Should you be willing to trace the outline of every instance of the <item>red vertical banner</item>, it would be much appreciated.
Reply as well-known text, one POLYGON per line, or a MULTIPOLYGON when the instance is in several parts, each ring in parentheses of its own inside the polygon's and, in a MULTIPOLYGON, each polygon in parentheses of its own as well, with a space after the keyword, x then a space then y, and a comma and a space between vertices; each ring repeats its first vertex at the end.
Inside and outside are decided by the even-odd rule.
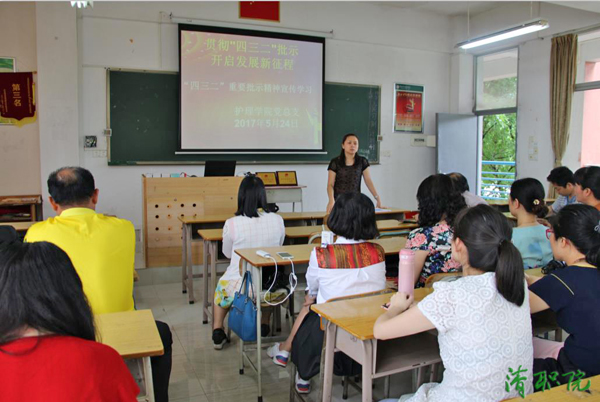
POLYGON ((21 125, 27 123, 26 119, 35 117, 36 110, 33 77, 33 73, 29 72, 21 73, 0 73, 0 116, 4 119, 9 119, 10 123, 21 125))
POLYGON ((416 85, 395 84, 394 131, 401 132, 423 133, 423 101, 424 87, 416 85))
POLYGON ((280 22, 280 1, 239 1, 239 18, 265 20, 267 21, 280 22))

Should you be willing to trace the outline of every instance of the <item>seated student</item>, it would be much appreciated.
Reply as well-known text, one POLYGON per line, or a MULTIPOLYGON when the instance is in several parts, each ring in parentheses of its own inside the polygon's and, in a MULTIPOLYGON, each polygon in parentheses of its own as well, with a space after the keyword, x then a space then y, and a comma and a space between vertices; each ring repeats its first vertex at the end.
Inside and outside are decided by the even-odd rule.
POLYGON ((546 180, 553 185, 559 195, 551 207, 551 213, 555 214, 559 212, 564 206, 576 203, 577 201, 575 193, 575 181, 573 173, 568 167, 563 166, 552 169, 546 180))
POLYGON ((575 174, 575 182, 576 180, 575 192, 578 202, 595 207, 596 209, 600 210, 600 167, 596 166, 590 166, 578 169, 575 174))
POLYGON ((469 186, 468 182, 464 175, 458 172, 454 172, 447 175, 451 178, 455 190, 462 194, 463 197, 467 206, 470 207, 481 204, 488 204, 485 200, 479 196, 471 192, 469 186))
POLYGON ((105 402, 136 401, 139 389, 120 355, 111 347, 95 342, 96 336, 92 313, 84 295, 81 281, 66 253, 51 243, 41 242, 32 244, 13 242, 0 245, 0 341, 0 377, 2 381, 1 401, 47 402, 52 401, 68 402, 89 401, 105 402))
POLYGON ((546 371, 549 377, 551 372, 558 372, 557 380, 563 384, 569 381, 570 376, 564 374, 581 370, 586 377, 600 374, 600 294, 600 212, 587 205, 570 205, 565 207, 554 217, 549 218, 553 228, 548 230, 555 260, 565 261, 567 268, 559 269, 542 278, 526 276, 530 292, 530 304, 532 314, 549 308, 556 313, 556 318, 558 325, 570 334, 564 343, 555 342, 534 338, 534 373, 546 371))
MULTIPOLYGON (((71 260, 81 280, 86 297, 94 314, 129 311, 134 310, 133 287, 135 249, 135 233, 133 225, 130 221, 97 213, 96 208, 99 198, 99 190, 95 188, 94 177, 89 171, 81 167, 63 167, 51 173, 48 179, 49 202, 58 216, 49 218, 30 227, 25 237, 25 241, 30 243, 44 241, 51 242, 65 251, 71 260)), ((155 321, 164 347, 164 355, 151 358, 155 400, 159 402, 168 401, 168 390, 172 361, 172 335, 168 325, 160 321, 155 321)))
POLYGON ((522 256, 525 269, 527 269, 545 266, 552 258, 552 252, 549 241, 546 236, 546 226, 538 223, 537 218, 544 218, 548 212, 548 208, 545 204, 544 197, 544 189, 541 183, 537 179, 531 178, 525 178, 514 181, 511 187, 509 199, 509 210, 511 214, 517 218, 517 227, 513 229, 512 242, 519 250, 522 256))
MULTIPOLYGON (((213 308, 213 333, 212 338, 215 349, 220 350, 228 340, 223 328, 225 318, 235 296, 235 292, 239 291, 242 279, 239 266, 240 256, 235 253, 235 249, 282 246, 285 236, 285 229, 283 219, 280 215, 267 212, 266 192, 262 180, 254 175, 247 175, 241 182, 238 193, 238 209, 235 213, 235 217, 229 219, 225 222, 223 230, 223 254, 232 260, 225 273, 220 279, 216 287, 213 308)), ((266 335, 264 329, 262 335, 266 335)))
POLYGON ((443 382, 423 384, 409 401, 463 401, 494 402, 518 396, 515 386, 505 389, 505 382, 512 371, 522 370, 524 393, 532 393, 532 364, 533 353, 530 335, 532 330, 528 296, 521 257, 511 241, 511 228, 506 218, 491 206, 479 205, 462 211, 456 219, 452 249, 453 258, 463 266, 463 278, 452 282, 438 282, 433 285, 434 291, 415 306, 410 307, 414 299, 403 293, 394 294, 387 312, 379 317, 374 326, 374 336, 378 339, 393 339, 437 328, 440 353, 445 370, 443 382))
POLYGON ((286 341, 272 346, 267 352, 275 364, 285 367, 291 350, 293 363, 297 366, 296 388, 299 393, 310 393, 310 378, 318 373, 324 334, 320 329, 320 317, 310 310, 310 305, 345 296, 381 290, 385 288, 385 254, 382 247, 374 243, 365 242, 379 236, 376 223, 374 205, 366 195, 359 193, 344 193, 337 198, 327 222, 330 230, 339 237, 334 244, 325 248, 315 247, 311 253, 306 277, 307 283, 307 293, 304 304, 286 341))
POLYGON ((436 174, 428 177, 420 184, 417 193, 417 197, 419 214, 418 223, 420 227, 411 231, 408 237, 405 248, 415 250, 415 270, 414 275, 415 287, 423 287, 428 277, 433 274, 444 272, 456 272, 461 266, 451 258, 451 244, 454 219, 461 209, 466 207, 464 199, 459 192, 455 190, 449 177, 443 174, 436 174))

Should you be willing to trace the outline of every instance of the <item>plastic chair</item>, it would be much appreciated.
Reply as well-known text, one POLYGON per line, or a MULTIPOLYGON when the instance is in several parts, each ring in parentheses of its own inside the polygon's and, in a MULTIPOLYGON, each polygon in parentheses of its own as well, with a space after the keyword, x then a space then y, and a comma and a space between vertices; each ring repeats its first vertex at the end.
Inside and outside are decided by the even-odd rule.
POLYGON ((434 283, 440 281, 452 281, 456 280, 461 277, 462 277, 462 273, 460 272, 453 272, 449 273, 438 273, 430 275, 427 279, 424 286, 427 288, 431 288, 433 284, 434 283))

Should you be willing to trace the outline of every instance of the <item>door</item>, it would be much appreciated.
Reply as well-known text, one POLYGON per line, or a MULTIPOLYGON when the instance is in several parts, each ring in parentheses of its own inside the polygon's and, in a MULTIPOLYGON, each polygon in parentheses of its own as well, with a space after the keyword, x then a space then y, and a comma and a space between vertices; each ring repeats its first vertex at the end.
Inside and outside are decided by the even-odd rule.
POLYGON ((464 175, 468 181, 471 192, 477 193, 478 185, 479 145, 478 118, 473 115, 465 115, 441 113, 436 113, 436 169, 437 173, 445 173, 458 172, 464 175))

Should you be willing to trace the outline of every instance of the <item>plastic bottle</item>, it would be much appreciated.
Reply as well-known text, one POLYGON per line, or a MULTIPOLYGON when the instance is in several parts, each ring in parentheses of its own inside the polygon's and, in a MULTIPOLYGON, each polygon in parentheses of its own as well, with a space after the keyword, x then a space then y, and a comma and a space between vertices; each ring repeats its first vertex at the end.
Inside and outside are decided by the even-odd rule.
POLYGON ((407 249, 402 249, 399 254, 398 281, 398 292, 403 292, 410 295, 414 295, 414 273, 415 251, 407 249))

